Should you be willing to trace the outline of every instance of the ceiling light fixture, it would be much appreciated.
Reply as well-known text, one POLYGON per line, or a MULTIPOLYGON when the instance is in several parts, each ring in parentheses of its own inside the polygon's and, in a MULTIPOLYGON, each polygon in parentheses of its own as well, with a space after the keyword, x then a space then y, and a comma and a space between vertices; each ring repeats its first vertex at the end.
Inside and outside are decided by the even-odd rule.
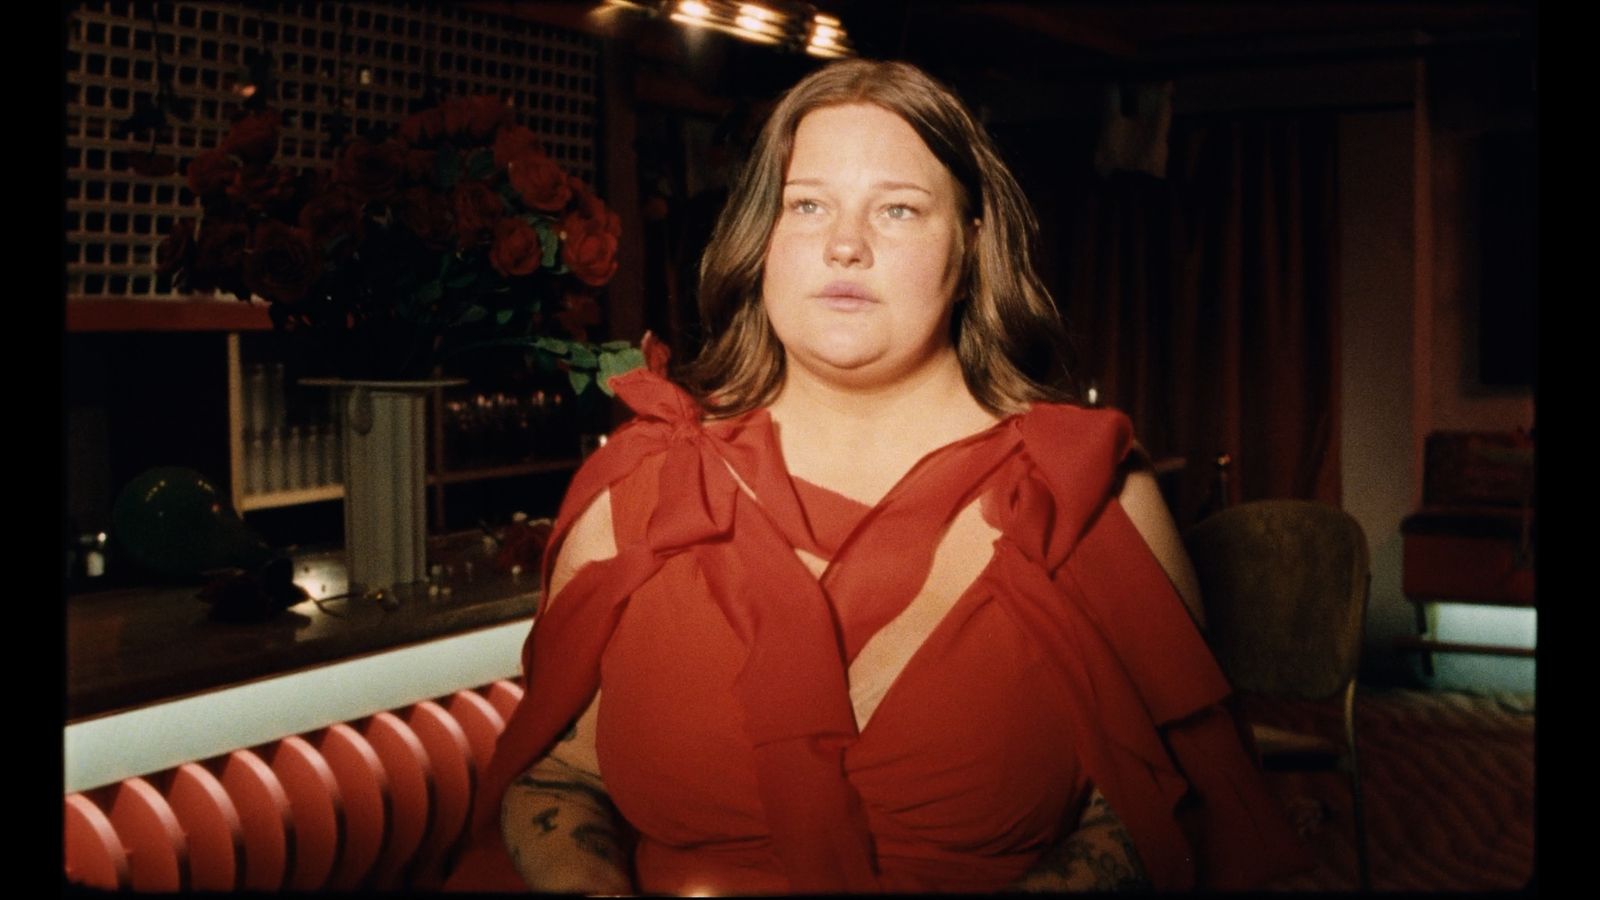
POLYGON ((653 16, 661 16, 688 28, 715 30, 743 40, 821 57, 846 57, 856 55, 840 19, 835 16, 820 12, 811 4, 794 0, 762 0, 758 2, 733 2, 729 0, 607 0, 605 8, 628 10, 653 16))

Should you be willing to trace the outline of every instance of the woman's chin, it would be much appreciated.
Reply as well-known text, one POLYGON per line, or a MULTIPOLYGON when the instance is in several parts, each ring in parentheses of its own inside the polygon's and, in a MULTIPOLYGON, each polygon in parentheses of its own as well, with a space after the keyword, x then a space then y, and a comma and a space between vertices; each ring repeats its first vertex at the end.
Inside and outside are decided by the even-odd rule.
POLYGON ((789 356, 810 372, 825 377, 852 380, 871 377, 874 371, 887 361, 885 348, 858 341, 829 341, 816 344, 803 349, 789 351, 789 356))
POLYGON ((940 365, 939 354, 908 356, 897 356, 876 348, 855 347, 851 348, 834 348, 826 353, 812 349, 802 353, 790 352, 791 368, 798 368, 813 379, 844 389, 869 391, 901 385, 929 367, 940 365))

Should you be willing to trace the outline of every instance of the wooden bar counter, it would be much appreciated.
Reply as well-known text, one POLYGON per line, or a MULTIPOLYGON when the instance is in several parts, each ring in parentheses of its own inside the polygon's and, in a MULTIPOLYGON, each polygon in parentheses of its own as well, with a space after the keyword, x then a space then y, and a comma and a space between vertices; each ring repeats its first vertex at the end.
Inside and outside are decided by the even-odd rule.
POLYGON ((296 554, 294 581, 314 596, 261 623, 229 623, 212 620, 209 606, 198 598, 199 584, 130 588, 72 595, 67 598, 67 718, 71 722, 277 676, 519 620, 530 621, 538 598, 538 572, 506 573, 494 564, 494 548, 479 531, 429 539, 430 582, 395 587, 390 609, 370 598, 347 596, 341 551, 296 554))

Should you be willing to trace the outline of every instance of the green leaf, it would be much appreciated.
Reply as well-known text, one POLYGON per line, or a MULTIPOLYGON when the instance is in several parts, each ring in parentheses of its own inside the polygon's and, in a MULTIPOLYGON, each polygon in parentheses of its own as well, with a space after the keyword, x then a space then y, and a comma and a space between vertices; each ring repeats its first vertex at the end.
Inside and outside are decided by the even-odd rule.
POLYGON ((469 324, 483 319, 487 314, 487 310, 482 306, 473 304, 466 309, 458 320, 457 324, 469 324))
POLYGON ((487 149, 482 149, 469 156, 467 164, 467 176, 481 179, 492 173, 494 167, 492 152, 487 149))
POLYGON ((614 394, 609 384, 611 378, 643 366, 646 361, 641 350, 627 346, 627 342, 610 342, 602 347, 621 343, 625 348, 619 351, 602 352, 599 359, 598 384, 607 395, 614 394))
POLYGON ((538 234, 542 251, 541 266, 547 269, 555 269, 559 247, 559 236, 557 231, 546 222, 541 221, 533 223, 538 234))
POLYGON ((569 370, 568 376, 575 393, 581 395, 589 385, 593 379, 588 373, 575 370, 569 370))
POLYGON ((453 277, 445 282, 446 286, 452 290, 459 290, 470 286, 478 280, 478 273, 467 271, 453 277))
POLYGON ((423 305, 435 302, 442 298, 444 293, 444 285, 437 280, 431 280, 419 286, 412 295, 415 303, 423 305))
POLYGON ((630 342, 623 340, 603 342, 599 346, 600 350, 612 353, 623 350, 629 349, 633 346, 630 342))
POLYGON ((565 356, 569 349, 569 343, 560 339, 544 336, 536 338, 533 345, 538 348, 557 355, 565 356))
POLYGON ((502 309, 497 312, 495 316, 496 325, 504 326, 511 320, 516 311, 509 309, 502 309))
POLYGON ((569 358, 572 364, 587 369, 593 369, 598 367, 599 361, 594 351, 589 347, 574 341, 570 346, 570 354, 569 358))

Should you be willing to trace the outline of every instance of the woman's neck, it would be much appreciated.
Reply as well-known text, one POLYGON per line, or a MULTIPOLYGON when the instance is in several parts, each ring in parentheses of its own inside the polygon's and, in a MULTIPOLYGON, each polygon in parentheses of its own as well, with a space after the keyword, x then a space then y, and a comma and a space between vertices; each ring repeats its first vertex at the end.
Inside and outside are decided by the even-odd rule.
POLYGON ((998 419, 975 400, 965 383, 954 349, 902 378, 868 388, 838 383, 793 366, 786 372, 784 385, 769 410, 778 427, 778 434, 790 474, 868 504, 875 504, 916 462, 929 452, 989 427, 998 419))

